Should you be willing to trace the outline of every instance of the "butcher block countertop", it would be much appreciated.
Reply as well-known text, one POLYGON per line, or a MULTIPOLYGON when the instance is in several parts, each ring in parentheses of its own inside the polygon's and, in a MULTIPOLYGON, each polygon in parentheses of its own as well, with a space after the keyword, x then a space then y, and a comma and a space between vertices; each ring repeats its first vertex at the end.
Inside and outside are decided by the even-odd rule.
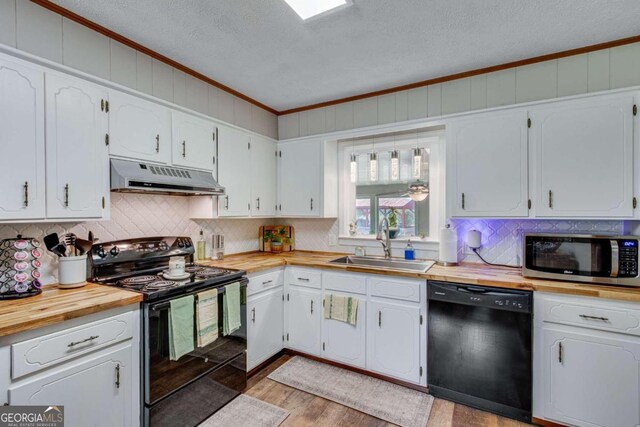
POLYGON ((54 285, 44 286, 42 293, 36 296, 10 300, 0 300, 0 336, 5 336, 58 323, 67 320, 95 313, 114 308, 138 303, 143 300, 141 294, 112 287, 89 283, 84 287, 72 289, 61 289, 54 285))
POLYGON ((203 265, 246 270, 249 274, 288 265, 338 270, 352 272, 378 274, 488 286, 535 291, 566 294, 619 300, 635 302, 640 302, 640 288, 620 287, 583 284, 572 282, 533 279, 522 277, 519 269, 503 267, 497 267, 474 263, 462 263, 458 266, 446 267, 435 265, 425 273, 399 272, 366 267, 338 264, 330 264, 329 261, 348 254, 340 253, 296 251, 280 254, 254 252, 227 256, 224 260, 210 260, 198 263, 203 265))

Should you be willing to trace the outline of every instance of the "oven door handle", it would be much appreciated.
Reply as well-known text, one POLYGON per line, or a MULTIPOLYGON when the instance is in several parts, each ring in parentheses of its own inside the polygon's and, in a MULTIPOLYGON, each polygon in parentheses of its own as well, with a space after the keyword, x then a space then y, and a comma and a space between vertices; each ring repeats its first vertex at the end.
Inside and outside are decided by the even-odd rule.
MULTIPOLYGON (((149 305, 149 309, 152 311, 157 311, 166 309, 170 307, 170 300, 165 301, 149 305)), ((177 295, 173 299, 181 298, 185 296, 194 295, 206 291, 210 290, 213 288, 208 288, 204 287, 206 288, 196 290, 188 293, 177 295)), ((248 283, 248 279, 244 277, 238 280, 241 287, 246 287, 248 283)), ((221 287, 218 287, 218 294, 225 293, 225 286, 221 287)))
POLYGON ((619 248, 617 240, 610 240, 611 248, 611 277, 617 277, 619 272, 619 248))

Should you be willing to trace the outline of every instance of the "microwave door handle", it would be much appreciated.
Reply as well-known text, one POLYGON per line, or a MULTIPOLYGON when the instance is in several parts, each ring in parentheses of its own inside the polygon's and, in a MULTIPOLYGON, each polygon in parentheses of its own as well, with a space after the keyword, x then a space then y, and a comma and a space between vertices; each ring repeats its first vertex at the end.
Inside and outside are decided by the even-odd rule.
POLYGON ((617 240, 610 240, 611 248, 611 277, 615 277, 614 278, 618 276, 619 268, 619 248, 617 240))

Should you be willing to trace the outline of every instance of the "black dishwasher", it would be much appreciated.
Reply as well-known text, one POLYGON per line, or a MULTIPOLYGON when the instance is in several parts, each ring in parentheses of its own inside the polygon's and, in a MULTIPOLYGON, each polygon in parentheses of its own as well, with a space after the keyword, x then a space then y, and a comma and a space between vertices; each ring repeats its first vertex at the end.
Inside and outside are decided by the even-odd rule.
POLYGON ((525 291, 431 281, 428 281, 428 383, 432 395, 526 422, 531 422, 532 382, 532 292, 525 291))

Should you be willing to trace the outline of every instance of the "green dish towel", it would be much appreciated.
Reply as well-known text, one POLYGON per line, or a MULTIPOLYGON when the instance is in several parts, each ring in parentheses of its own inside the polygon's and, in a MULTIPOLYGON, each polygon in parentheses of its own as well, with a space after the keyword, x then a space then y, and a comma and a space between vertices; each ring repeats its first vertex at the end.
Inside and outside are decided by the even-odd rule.
POLYGON ((236 282, 226 286, 223 298, 223 335, 229 335, 241 327, 240 291, 240 283, 236 282))
POLYGON ((344 322, 356 326, 357 324, 357 310, 359 301, 357 298, 347 297, 331 294, 327 294, 324 298, 324 307, 323 314, 325 319, 331 319, 344 322))
POLYGON ((194 350, 194 296, 192 295, 170 301, 169 320, 169 340, 170 360, 176 360, 188 353, 194 350))

